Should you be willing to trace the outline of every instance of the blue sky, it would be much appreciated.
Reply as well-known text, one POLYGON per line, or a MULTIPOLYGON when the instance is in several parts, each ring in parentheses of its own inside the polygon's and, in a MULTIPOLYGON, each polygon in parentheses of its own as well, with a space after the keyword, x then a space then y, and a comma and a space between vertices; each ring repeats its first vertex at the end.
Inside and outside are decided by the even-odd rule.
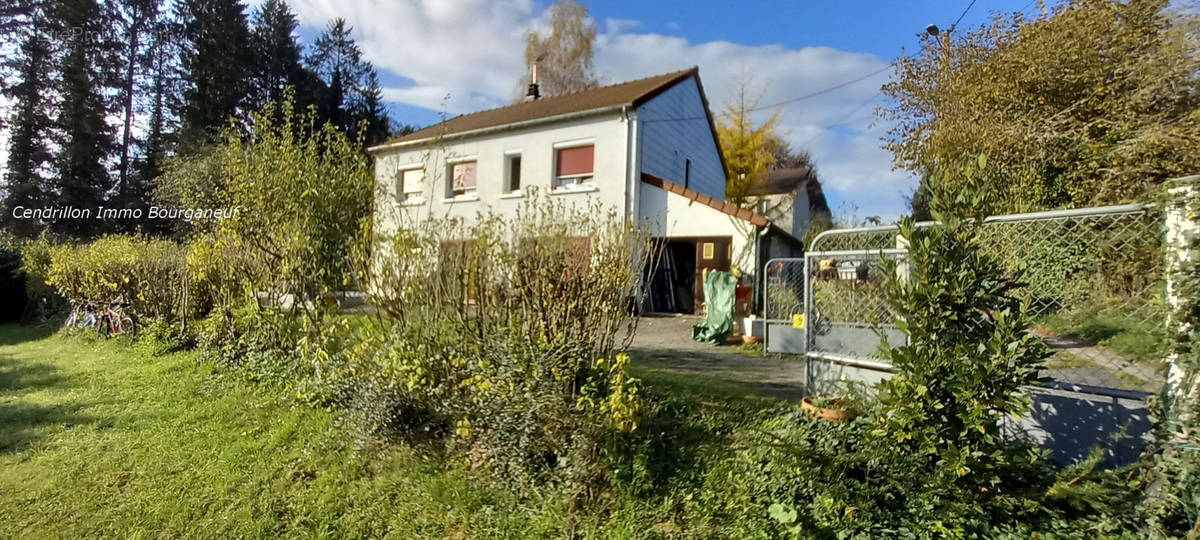
MULTIPOLYGON (((930 22, 947 29, 971 1, 850 1, 737 2, 706 0, 665 0, 637 2, 596 0, 585 3, 599 28, 595 64, 602 83, 612 83, 698 65, 714 113, 730 100, 739 80, 749 75, 749 87, 763 106, 818 91, 884 68, 904 50, 915 51, 919 35, 930 22)), ((516 82, 524 72, 522 36, 531 29, 545 28, 547 0, 290 0, 303 25, 301 34, 306 43, 329 18, 341 16, 352 24, 368 58, 379 68, 392 116, 398 121, 423 126, 437 121, 441 114, 454 114, 507 104, 518 91, 516 82)), ((888 70, 836 91, 779 108, 779 130, 793 146, 811 151, 834 210, 861 218, 875 214, 891 220, 905 210, 904 196, 915 187, 915 179, 905 171, 892 171, 890 153, 880 147, 880 138, 889 127, 876 117, 874 108, 883 103, 879 88, 892 74, 888 70)), ((993 12, 1032 11, 1038 7, 1028 0, 977 0, 958 27, 964 29, 985 23, 993 12)), ((762 111, 762 119, 775 111, 762 111)))

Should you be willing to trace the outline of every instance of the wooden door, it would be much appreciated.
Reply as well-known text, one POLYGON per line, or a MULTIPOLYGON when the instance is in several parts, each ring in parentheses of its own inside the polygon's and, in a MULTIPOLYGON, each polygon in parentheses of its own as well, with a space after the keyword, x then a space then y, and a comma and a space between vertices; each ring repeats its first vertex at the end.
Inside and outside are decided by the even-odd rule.
POLYGON ((696 247, 696 263, 694 293, 694 313, 701 313, 703 304, 705 300, 703 286, 705 270, 714 270, 729 271, 731 267, 731 253, 732 237, 705 237, 695 239, 696 247))

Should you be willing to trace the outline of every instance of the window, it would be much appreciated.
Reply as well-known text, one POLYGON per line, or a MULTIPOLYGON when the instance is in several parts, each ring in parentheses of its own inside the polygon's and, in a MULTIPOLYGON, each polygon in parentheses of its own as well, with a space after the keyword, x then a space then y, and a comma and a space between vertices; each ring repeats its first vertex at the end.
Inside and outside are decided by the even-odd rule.
POLYGON ((555 164, 555 176, 552 188, 556 190, 561 189, 573 189, 592 185, 594 164, 594 145, 586 145, 556 149, 555 164))
POLYGON ((521 156, 519 153, 506 155, 505 182, 502 192, 507 194, 512 193, 519 192, 521 188, 521 156))
POLYGON ((401 202, 419 200, 422 194, 424 178, 424 170, 420 168, 401 170, 398 180, 399 184, 397 187, 398 198, 401 202))
POLYGON ((476 181, 477 161, 463 161, 450 164, 448 174, 450 180, 447 197, 468 196, 473 196, 476 192, 476 181))

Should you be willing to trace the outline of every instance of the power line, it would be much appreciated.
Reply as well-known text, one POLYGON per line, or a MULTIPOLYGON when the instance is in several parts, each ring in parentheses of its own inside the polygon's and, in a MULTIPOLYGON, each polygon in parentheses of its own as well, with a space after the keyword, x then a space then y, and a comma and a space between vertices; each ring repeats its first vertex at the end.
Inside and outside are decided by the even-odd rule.
POLYGON ((846 122, 865 106, 874 102, 884 94, 881 90, 865 101, 857 106, 848 113, 835 122, 821 127, 819 132, 815 135, 811 137, 801 145, 801 148, 807 148, 814 142, 834 128, 846 122))
POLYGON ((975 4, 977 0, 972 0, 966 8, 960 15, 951 27, 952 29, 956 27, 975 4))
MULTIPOLYGON (((813 92, 793 98, 766 105, 758 106, 747 109, 746 112, 756 112, 762 110, 774 108, 817 97, 854 84, 889 70, 894 66, 894 62, 881 68, 868 73, 851 80, 813 92)), ((692 117, 661 118, 657 119, 652 118, 644 120, 644 122, 682 121, 697 120, 706 120, 709 116, 696 116, 692 117)), ((715 117, 728 116, 731 112, 723 112, 711 115, 715 117)))

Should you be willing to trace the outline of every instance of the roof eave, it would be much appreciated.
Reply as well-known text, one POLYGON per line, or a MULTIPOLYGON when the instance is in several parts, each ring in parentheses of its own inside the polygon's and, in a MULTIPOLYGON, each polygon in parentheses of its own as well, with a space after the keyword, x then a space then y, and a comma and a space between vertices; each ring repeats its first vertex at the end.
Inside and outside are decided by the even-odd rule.
POLYGON ((593 116, 619 111, 623 108, 632 107, 633 103, 621 103, 580 111, 504 124, 477 129, 425 137, 418 139, 385 143, 367 148, 367 152, 373 154, 384 151, 424 145, 432 141, 438 140, 459 139, 499 132, 593 116))

